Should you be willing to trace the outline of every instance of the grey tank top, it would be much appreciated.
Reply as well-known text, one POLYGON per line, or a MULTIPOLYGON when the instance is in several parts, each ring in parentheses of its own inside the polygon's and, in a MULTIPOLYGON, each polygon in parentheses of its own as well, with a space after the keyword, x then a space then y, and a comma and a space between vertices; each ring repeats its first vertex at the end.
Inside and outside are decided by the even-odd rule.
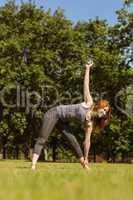
POLYGON ((78 104, 65 105, 61 105, 57 106, 57 108, 58 114, 60 119, 64 121, 68 121, 72 120, 77 121, 82 124, 84 122, 85 122, 86 115, 87 111, 91 108, 87 108, 82 105, 82 103, 78 103, 78 104))

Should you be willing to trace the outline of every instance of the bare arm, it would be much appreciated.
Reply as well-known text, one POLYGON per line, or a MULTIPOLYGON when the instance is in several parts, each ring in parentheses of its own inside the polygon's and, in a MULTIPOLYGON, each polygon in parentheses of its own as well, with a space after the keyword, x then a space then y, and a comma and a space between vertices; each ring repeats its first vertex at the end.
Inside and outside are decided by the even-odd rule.
POLYGON ((84 100, 86 103, 87 104, 92 104, 93 102, 93 100, 91 96, 89 87, 90 77, 90 67, 94 64, 92 63, 90 64, 86 64, 86 67, 84 79, 84 87, 83 88, 84 100))
POLYGON ((90 141, 91 137, 92 129, 93 129, 92 124, 90 127, 86 127, 85 130, 85 139, 83 143, 84 149, 84 159, 87 165, 88 161, 88 156, 91 143, 90 141))

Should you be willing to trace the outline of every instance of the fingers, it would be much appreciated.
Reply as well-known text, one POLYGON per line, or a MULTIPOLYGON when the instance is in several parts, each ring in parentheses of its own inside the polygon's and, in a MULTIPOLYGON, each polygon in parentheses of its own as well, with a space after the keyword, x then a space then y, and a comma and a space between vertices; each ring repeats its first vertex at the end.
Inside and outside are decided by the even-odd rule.
POLYGON ((87 65, 92 66, 94 64, 93 61, 94 60, 89 60, 87 64, 87 65))
POLYGON ((87 165, 85 165, 84 168, 85 169, 88 171, 90 170, 90 167, 87 165))
POLYGON ((83 168, 88 171, 90 170, 88 159, 84 158, 80 159, 80 162, 83 168))
POLYGON ((85 68, 89 68, 92 67, 94 63, 93 62, 91 59, 89 62, 88 60, 88 62, 85 66, 87 67, 85 68))
POLYGON ((84 160, 84 165, 88 165, 89 164, 88 160, 84 160))

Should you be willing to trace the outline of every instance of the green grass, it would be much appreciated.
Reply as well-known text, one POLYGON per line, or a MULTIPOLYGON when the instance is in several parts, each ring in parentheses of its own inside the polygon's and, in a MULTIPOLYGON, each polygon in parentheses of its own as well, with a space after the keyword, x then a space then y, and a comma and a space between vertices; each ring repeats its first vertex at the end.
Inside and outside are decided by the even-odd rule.
POLYGON ((30 168, 31 162, 21 161, 5 160, 7 161, 0 161, 0 200, 90 200, 133 200, 133 165, 127 164, 91 164, 91 170, 88 172, 81 168, 80 164, 58 163, 38 163, 36 171, 31 171, 30 168))

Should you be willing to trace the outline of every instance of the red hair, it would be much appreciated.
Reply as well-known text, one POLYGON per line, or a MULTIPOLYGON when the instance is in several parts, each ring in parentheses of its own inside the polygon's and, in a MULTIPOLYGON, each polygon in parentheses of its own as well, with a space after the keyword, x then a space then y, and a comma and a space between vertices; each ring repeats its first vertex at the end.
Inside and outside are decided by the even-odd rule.
POLYGON ((105 125, 106 127, 109 123, 111 119, 111 116, 112 110, 110 106, 108 101, 106 100, 100 100, 95 104, 94 105, 92 109, 92 111, 95 111, 95 113, 98 109, 103 108, 108 106, 109 108, 109 109, 105 117, 97 118, 99 119, 94 120, 95 122, 94 121, 95 125, 95 128, 97 128, 101 130, 105 128, 105 125))

